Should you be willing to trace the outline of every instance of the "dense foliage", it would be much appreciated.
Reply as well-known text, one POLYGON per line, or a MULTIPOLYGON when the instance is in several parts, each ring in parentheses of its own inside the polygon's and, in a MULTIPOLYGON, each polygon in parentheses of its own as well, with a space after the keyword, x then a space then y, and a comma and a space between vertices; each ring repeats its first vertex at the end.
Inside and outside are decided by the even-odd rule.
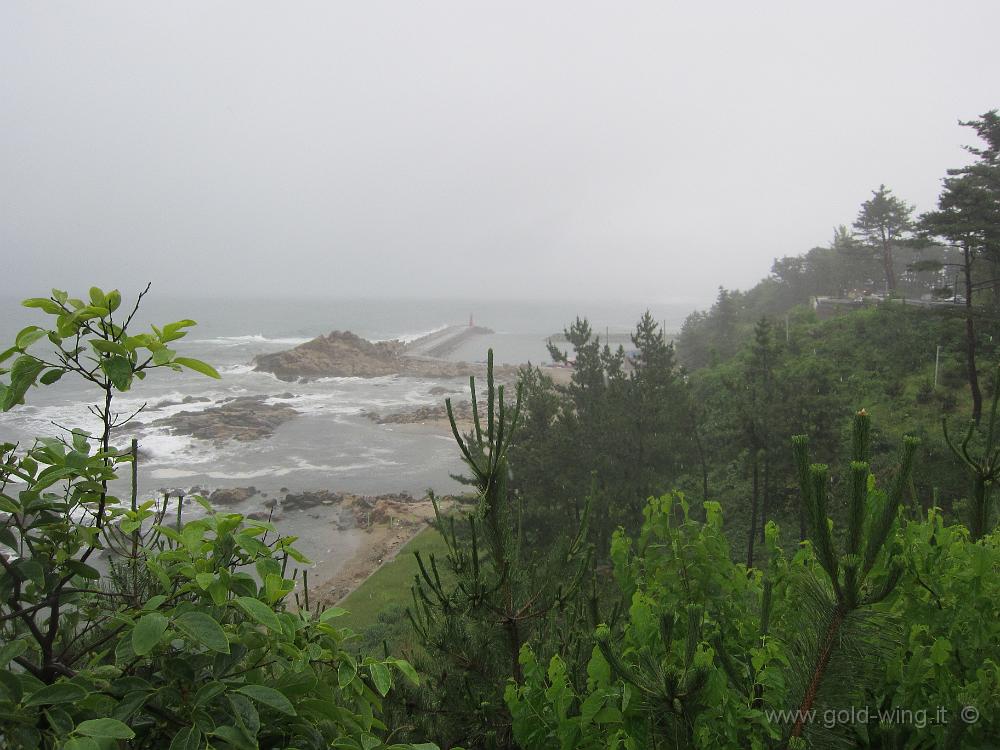
POLYGON ((307 597, 300 608, 288 606, 296 581, 288 566, 305 560, 272 525, 231 514, 206 513, 183 524, 179 498, 175 524, 166 501, 140 500, 135 491, 138 452, 118 445, 116 430, 127 423, 114 410, 113 397, 153 370, 185 367, 217 377, 210 365, 177 355, 170 347, 194 321, 184 320, 138 334, 129 330, 138 305, 127 315, 119 315, 120 294, 93 288, 86 303, 60 291, 24 302, 52 317, 49 327, 29 326, 2 358, 15 357, 1 392, 5 411, 22 404, 31 385, 51 385, 66 373, 93 383, 101 399, 91 410, 100 420, 103 432, 94 436, 78 428, 22 447, 4 443, 0 471, 0 740, 3 747, 90 750, 118 747, 191 749, 202 748, 314 747, 381 748, 379 708, 397 673, 416 683, 417 675, 406 661, 390 658, 356 660, 343 646, 349 633, 335 626, 340 610, 311 611, 307 597), (134 471, 130 503, 124 503, 109 489, 123 466, 134 471))
POLYGON ((777 546, 777 528, 769 526, 770 564, 765 570, 752 570, 732 561, 717 504, 708 502, 705 522, 691 520, 684 496, 670 495, 649 502, 642 534, 635 540, 619 534, 614 543, 616 581, 631 598, 626 621, 618 629, 600 628, 585 674, 574 674, 559 655, 541 662, 530 648, 522 653, 525 683, 507 687, 517 740, 524 748, 729 748, 804 747, 983 748, 1000 736, 1000 655, 997 644, 1000 539, 996 533, 974 545, 962 526, 947 526, 933 510, 925 519, 904 522, 888 541, 906 570, 890 597, 867 614, 867 625, 881 628, 877 642, 848 637, 838 645, 853 662, 849 668, 831 666, 826 698, 804 709, 800 701, 802 628, 816 636, 812 590, 821 566, 811 544, 789 557, 777 546), (787 742, 801 717, 807 745, 787 742))
POLYGON ((186 367, 215 378, 215 370, 170 348, 194 322, 185 320, 135 335, 117 293, 93 289, 87 302, 60 292, 24 303, 52 316, 50 325, 25 328, 0 362, 14 358, 0 389, 2 409, 17 408, 32 388, 75 374, 95 386, 98 434, 73 429, 27 446, 3 445, 0 487, 0 743, 26 748, 381 748, 394 741, 486 748, 981 748, 1000 742, 1000 545, 992 488, 1000 475, 1000 379, 981 378, 1000 355, 1000 117, 993 111, 969 123, 985 145, 970 148, 975 163, 949 172, 937 211, 921 216, 883 185, 861 206, 851 231, 841 226, 830 246, 776 261, 770 277, 747 293, 722 290, 712 310, 690 316, 675 346, 647 312, 638 322, 629 348, 612 349, 579 317, 564 333, 570 350, 549 347, 554 361, 572 368, 568 383, 559 386, 539 368, 522 370, 513 409, 488 371, 484 420, 472 382, 473 428, 467 436, 451 425, 476 493, 473 505, 435 518, 447 553, 419 560, 411 598, 360 640, 335 623, 342 610, 314 611, 297 590, 295 542, 268 524, 210 510, 182 523, 182 503, 140 499, 134 489, 139 453, 124 442, 112 399, 154 370, 186 367), (132 469, 133 489, 124 502, 113 493, 123 469, 132 469), (838 297, 833 307, 809 306, 814 297, 838 297), (810 462, 821 455, 841 469, 810 462))

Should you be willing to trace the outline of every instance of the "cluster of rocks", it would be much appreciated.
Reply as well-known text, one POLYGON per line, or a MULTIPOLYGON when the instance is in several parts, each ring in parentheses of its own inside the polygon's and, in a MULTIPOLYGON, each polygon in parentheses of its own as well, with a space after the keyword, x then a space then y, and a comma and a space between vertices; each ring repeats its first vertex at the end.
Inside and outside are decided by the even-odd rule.
MULTIPOLYGON (((447 406, 443 403, 420 406, 406 411, 384 414, 373 412, 363 412, 364 416, 379 424, 409 424, 443 420, 447 419, 447 406)), ((468 422, 472 420, 472 401, 453 402, 453 413, 458 423, 468 422)), ((485 414, 486 405, 483 401, 479 403, 480 414, 485 414)))
MULTIPOLYGON (((317 490, 285 494, 284 498, 266 500, 263 504, 264 510, 253 511, 246 514, 250 519, 280 521, 285 513, 326 509, 337 512, 329 513, 329 520, 340 529, 355 527, 367 528, 393 519, 400 525, 409 525, 415 523, 410 517, 414 504, 425 501, 405 492, 371 496, 325 490, 317 490)), ((209 502, 216 507, 232 506, 266 495, 253 486, 217 489, 208 496, 209 502)))
POLYGON ((282 510, 303 510, 319 506, 329 506, 342 503, 348 495, 344 493, 325 490, 307 491, 295 494, 288 493, 281 502, 282 510))
POLYGON ((207 498, 210 503, 214 506, 228 506, 243 502, 258 494, 257 488, 250 486, 248 487, 225 488, 215 490, 207 498))
MULTIPOLYGON (((449 361, 426 356, 410 356, 407 345, 398 340, 371 342, 349 331, 334 331, 327 335, 318 337, 288 350, 255 357, 255 371, 268 372, 285 381, 306 381, 327 377, 378 377, 390 375, 443 378, 479 375, 485 371, 484 365, 449 361)), ((517 375, 517 367, 506 365, 494 367, 496 377, 512 379, 517 375)))
POLYGON ((271 398, 291 398, 292 393, 277 397, 263 396, 241 396, 223 402, 217 407, 195 412, 186 411, 155 421, 153 425, 169 427, 177 433, 219 442, 228 440, 251 441, 271 436, 280 425, 294 418, 299 412, 286 404, 266 403, 271 398))

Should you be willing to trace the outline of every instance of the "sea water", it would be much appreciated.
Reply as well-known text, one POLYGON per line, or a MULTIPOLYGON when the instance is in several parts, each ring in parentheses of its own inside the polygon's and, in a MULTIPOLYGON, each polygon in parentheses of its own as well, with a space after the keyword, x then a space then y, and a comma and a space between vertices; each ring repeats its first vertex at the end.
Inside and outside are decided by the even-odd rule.
MULTIPOLYGON (((188 371, 153 370, 129 392, 115 395, 114 410, 124 417, 136 412, 135 421, 116 430, 114 443, 124 448, 134 436, 140 445, 139 490, 144 498, 170 491, 209 493, 217 488, 254 486, 260 493, 322 489, 372 495, 401 491, 420 495, 429 487, 442 494, 460 488, 450 475, 463 471, 459 453, 449 432, 439 425, 377 424, 364 413, 388 414, 441 403, 446 396, 430 391, 442 385, 461 398, 468 387, 467 379, 437 379, 391 376, 374 378, 334 377, 305 382, 286 382, 252 369, 255 356, 289 348, 332 330, 350 330, 367 339, 412 339, 445 326, 473 322, 497 332, 468 340, 448 357, 461 361, 484 361, 491 346, 498 364, 549 363, 546 341, 579 316, 589 316, 596 334, 628 332, 647 306, 637 303, 558 302, 514 303, 467 301, 300 299, 230 299, 159 298, 152 292, 143 303, 133 325, 134 332, 187 317, 199 322, 184 338, 171 344, 180 355, 202 359, 219 369, 220 381, 188 371), (273 401, 291 406, 299 415, 278 427, 272 436, 248 442, 200 440, 153 423, 178 412, 207 410, 238 396, 285 397, 273 401), (187 396, 208 400, 154 408, 162 402, 179 402, 187 396)), ((101 396, 70 373, 55 385, 30 389, 24 405, 0 415, 0 440, 29 444, 33 437, 60 434, 66 428, 82 428, 97 434, 100 425, 86 408, 101 396)), ((12 343, 18 329, 30 324, 44 325, 49 317, 9 299, 0 301, 0 350, 12 343)), ((654 305, 650 311, 671 330, 677 330, 689 305, 654 305)), ((306 542, 311 554, 321 554, 322 543, 306 542)), ((35 345, 40 356, 48 344, 43 340, 35 345)), ((122 311, 135 300, 126 295, 122 311)))

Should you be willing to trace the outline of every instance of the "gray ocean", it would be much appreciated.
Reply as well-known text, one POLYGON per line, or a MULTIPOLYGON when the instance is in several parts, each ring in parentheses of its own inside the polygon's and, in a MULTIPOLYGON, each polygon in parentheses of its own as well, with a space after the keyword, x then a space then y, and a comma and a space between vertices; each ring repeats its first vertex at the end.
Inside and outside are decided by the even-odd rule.
MULTIPOLYGON (((209 400, 163 407, 138 415, 143 427, 119 429, 115 442, 122 447, 134 436, 140 443, 139 488, 144 497, 161 491, 253 486, 263 493, 320 489, 366 494, 455 490, 458 486, 448 475, 462 470, 454 440, 441 429, 412 425, 380 425, 362 415, 364 411, 391 413, 440 402, 444 396, 429 393, 437 385, 468 386, 466 382, 406 377, 328 378, 306 383, 289 383, 253 370, 253 357, 291 347, 332 330, 349 330, 368 339, 412 339, 445 326, 473 321, 497 332, 473 339, 448 356, 456 360, 484 361, 491 346, 499 363, 549 363, 545 340, 571 323, 576 316, 587 316, 597 332, 622 333, 630 331, 647 306, 638 303, 576 302, 519 302, 310 299, 236 299, 158 298, 154 289, 141 305, 136 331, 187 317, 199 322, 175 347, 179 354, 204 360, 217 368, 223 378, 217 381, 194 373, 154 370, 130 392, 117 396, 117 410, 123 414, 191 396, 209 400), (294 397, 280 401, 299 411, 298 416, 279 427, 272 437, 255 441, 217 443, 171 433, 170 428, 147 424, 176 412, 206 409, 237 396, 290 394, 294 397)), ((96 394, 68 376, 55 385, 31 389, 24 405, 0 416, 0 441, 30 442, 33 436, 58 434, 60 426, 98 431, 97 421, 86 411, 96 394)), ((0 300, 0 349, 7 348, 23 325, 44 324, 45 314, 21 307, 17 299, 0 300)), ((693 307, 687 304, 648 305, 653 315, 674 332, 693 307)), ((309 543, 314 555, 323 544, 309 543)))

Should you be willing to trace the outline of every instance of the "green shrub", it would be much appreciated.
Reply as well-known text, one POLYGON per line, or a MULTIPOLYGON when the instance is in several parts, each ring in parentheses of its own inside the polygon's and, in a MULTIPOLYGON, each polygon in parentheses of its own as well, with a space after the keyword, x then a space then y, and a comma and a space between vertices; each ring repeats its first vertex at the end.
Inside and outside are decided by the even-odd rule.
POLYGON ((706 522, 692 521, 684 497, 677 493, 649 501, 641 534, 634 540, 619 531, 613 545, 616 581, 630 605, 624 624, 597 627, 591 659, 581 679, 560 655, 541 662, 530 647, 522 649, 523 684, 508 684, 506 696, 517 741, 523 748, 721 748, 889 747, 896 748, 983 748, 1000 732, 1000 532, 973 543, 964 526, 946 526, 936 509, 923 518, 898 523, 915 441, 907 441, 891 492, 878 491, 866 464, 868 428, 866 414, 856 416, 847 494, 845 533, 833 533, 826 512, 827 467, 807 464, 804 438, 796 439, 796 452, 810 523, 810 537, 790 558, 780 550, 776 525, 767 526, 768 567, 761 571, 733 563, 717 503, 705 502, 706 522))
POLYGON ((273 526, 232 514, 212 514, 176 526, 164 524, 166 508, 133 495, 128 505, 110 493, 109 484, 122 466, 135 468, 135 453, 115 446, 115 430, 121 426, 112 399, 154 370, 187 368, 218 378, 210 365, 178 355, 170 346, 195 322, 185 319, 139 335, 128 330, 134 315, 119 315, 121 295, 92 288, 87 302, 58 291, 24 303, 51 316, 49 327, 28 326, 0 359, 14 359, 0 392, 4 411, 22 404, 29 388, 73 374, 92 384, 99 393, 93 412, 101 419, 102 433, 93 436, 81 430, 39 439, 25 449, 6 442, 0 449, 0 744, 5 747, 103 750, 121 746, 167 748, 382 748, 379 708, 397 673, 416 683, 417 677, 408 663, 393 658, 357 660, 343 649, 350 632, 334 625, 342 610, 311 611, 307 603, 296 611, 287 601, 296 585, 287 565, 305 560, 273 526), (104 574, 91 564, 102 552, 110 556, 110 569, 104 574), (49 351, 38 353, 42 342, 50 343, 49 351))

